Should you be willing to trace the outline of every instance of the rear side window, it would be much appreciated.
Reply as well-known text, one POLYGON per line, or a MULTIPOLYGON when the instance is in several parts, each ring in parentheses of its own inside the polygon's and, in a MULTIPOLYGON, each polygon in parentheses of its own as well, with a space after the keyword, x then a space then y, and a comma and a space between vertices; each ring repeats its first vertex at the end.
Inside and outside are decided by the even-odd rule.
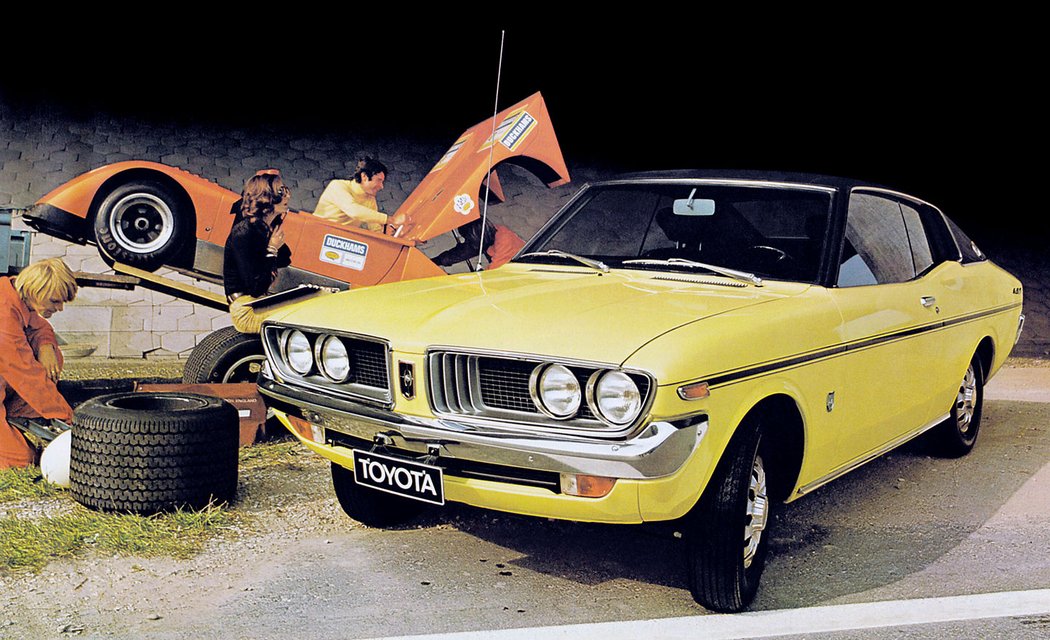
POLYGON ((945 216, 944 218, 958 247, 963 263, 968 263, 984 261, 986 257, 972 240, 950 219, 945 216))
POLYGON ((838 287, 848 287, 909 281, 916 274, 912 249, 909 240, 909 232, 899 204, 891 200, 865 193, 853 193, 850 198, 843 251, 839 268, 838 287))
POLYGON ((947 260, 959 260, 959 254, 945 218, 936 208, 928 205, 861 191, 851 193, 847 215, 846 230, 837 283, 840 288, 907 281, 923 274, 935 265, 947 260))

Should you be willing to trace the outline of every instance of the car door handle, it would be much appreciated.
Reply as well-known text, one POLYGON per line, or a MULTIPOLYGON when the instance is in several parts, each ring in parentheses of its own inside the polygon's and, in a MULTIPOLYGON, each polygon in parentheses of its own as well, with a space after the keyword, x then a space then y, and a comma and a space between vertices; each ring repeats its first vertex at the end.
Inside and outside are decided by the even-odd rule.
POLYGON ((932 296, 923 296, 920 300, 922 306, 928 308, 936 304, 936 298, 932 296))

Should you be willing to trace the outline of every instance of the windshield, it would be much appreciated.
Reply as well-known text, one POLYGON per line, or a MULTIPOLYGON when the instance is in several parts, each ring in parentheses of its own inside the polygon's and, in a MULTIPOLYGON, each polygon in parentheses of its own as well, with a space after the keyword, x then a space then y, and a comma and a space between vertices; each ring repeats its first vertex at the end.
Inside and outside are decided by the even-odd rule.
POLYGON ((672 270, 696 272, 706 265, 730 269, 767 278, 813 282, 817 279, 830 215, 831 195, 828 191, 769 185, 727 185, 684 183, 643 183, 602 185, 590 188, 522 251, 517 262, 580 263, 562 254, 598 261, 611 268, 672 270))

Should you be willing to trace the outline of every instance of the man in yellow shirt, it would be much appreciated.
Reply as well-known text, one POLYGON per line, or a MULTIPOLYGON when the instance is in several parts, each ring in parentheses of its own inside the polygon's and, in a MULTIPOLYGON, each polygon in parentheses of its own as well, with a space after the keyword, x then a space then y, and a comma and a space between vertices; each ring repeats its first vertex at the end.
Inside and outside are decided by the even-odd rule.
POLYGON ((377 160, 367 157, 359 160, 351 179, 330 181, 323 192, 314 211, 314 215, 343 224, 357 226, 383 234, 385 223, 399 226, 404 224, 404 215, 388 216, 378 210, 376 195, 383 189, 387 170, 385 166, 377 160))

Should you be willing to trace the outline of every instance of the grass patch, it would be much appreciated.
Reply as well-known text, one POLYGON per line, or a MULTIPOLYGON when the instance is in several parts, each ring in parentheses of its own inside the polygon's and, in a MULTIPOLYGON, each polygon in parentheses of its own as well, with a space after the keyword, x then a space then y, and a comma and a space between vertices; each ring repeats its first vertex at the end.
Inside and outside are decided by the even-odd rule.
POLYGON ((0 470, 0 503, 13 502, 29 499, 42 499, 62 495, 63 491, 54 485, 44 481, 39 469, 34 467, 21 468, 0 470))
MULTIPOLYGON (((69 492, 45 481, 38 467, 0 470, 0 525, 0 572, 25 570, 37 571, 53 559, 72 557, 82 553, 93 552, 110 555, 187 558, 201 551, 209 540, 250 529, 250 517, 233 506, 209 507, 199 511, 180 510, 147 516, 95 511, 75 502, 69 492), (55 515, 43 515, 37 507, 46 502, 53 508, 43 509, 55 515)), ((294 439, 243 447, 239 451, 240 472, 268 469, 283 471, 301 468, 305 457, 312 454, 294 439)))
POLYGON ((209 507, 199 511, 183 511, 147 516, 96 512, 78 505, 72 512, 45 518, 30 520, 14 517, 0 518, 0 568, 7 570, 38 570, 53 559, 72 556, 90 549, 101 553, 131 556, 188 558, 199 552, 207 541, 233 528, 238 519, 227 510, 217 507, 209 507))
POLYGON ((210 506, 198 511, 182 510, 146 516, 133 514, 94 511, 75 502, 68 492, 44 481, 38 467, 0 470, 0 504, 13 505, 0 520, 0 571, 38 570, 54 559, 74 556, 87 551, 128 556, 187 558, 199 552, 207 541, 238 529, 245 518, 223 507, 210 506), (14 515, 23 510, 16 503, 34 505, 45 500, 65 503, 56 515, 24 517, 14 515))

